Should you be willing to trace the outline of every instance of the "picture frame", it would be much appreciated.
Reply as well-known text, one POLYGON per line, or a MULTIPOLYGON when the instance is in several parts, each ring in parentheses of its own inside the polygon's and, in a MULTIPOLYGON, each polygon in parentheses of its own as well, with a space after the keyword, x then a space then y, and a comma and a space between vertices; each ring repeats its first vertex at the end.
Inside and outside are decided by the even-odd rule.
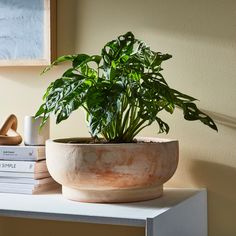
POLYGON ((36 0, 32 1, 24 0, 0 0, 0 67, 13 66, 48 66, 56 57, 56 0, 36 0))

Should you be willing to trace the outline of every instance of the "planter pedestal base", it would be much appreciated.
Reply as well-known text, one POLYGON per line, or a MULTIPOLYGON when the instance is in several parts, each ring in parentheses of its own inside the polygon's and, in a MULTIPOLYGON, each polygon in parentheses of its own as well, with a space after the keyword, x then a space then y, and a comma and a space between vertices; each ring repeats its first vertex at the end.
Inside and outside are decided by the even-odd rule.
POLYGON ((125 202, 134 202, 154 199, 162 196, 163 192, 163 185, 159 185, 161 186, 155 186, 142 188, 132 189, 128 189, 96 190, 80 190, 63 186, 62 189, 63 196, 68 199, 83 202, 102 202, 106 203, 125 202))

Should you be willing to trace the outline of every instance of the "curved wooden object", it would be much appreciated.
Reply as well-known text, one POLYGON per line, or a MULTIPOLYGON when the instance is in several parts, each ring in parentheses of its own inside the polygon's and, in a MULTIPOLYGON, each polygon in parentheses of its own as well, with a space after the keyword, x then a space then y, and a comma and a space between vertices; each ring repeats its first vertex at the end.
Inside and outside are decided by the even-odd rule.
POLYGON ((22 138, 20 134, 16 131, 17 129, 17 117, 13 114, 11 114, 4 123, 0 129, 0 145, 17 145, 21 143, 22 142, 22 138))

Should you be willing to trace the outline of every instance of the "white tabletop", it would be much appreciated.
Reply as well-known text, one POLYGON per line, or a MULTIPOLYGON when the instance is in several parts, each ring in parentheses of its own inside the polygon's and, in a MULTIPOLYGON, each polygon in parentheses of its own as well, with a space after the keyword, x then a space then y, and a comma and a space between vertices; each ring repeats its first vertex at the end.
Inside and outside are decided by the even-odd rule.
POLYGON ((12 194, 0 193, 0 216, 6 216, 19 217, 41 219, 47 219, 69 221, 73 221, 93 223, 116 224, 122 225, 145 226, 147 218, 153 218, 167 211, 173 207, 203 191, 198 189, 165 189, 163 197, 154 200, 134 203, 110 204, 98 204, 74 202, 66 199, 60 194, 34 195, 12 194))

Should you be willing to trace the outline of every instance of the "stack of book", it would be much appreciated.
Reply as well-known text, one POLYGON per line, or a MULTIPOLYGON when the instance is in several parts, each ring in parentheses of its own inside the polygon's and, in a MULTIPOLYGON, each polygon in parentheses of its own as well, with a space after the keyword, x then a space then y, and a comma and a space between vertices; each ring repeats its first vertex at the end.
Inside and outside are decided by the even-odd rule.
POLYGON ((49 173, 46 165, 45 154, 45 146, 25 146, 0 146, 0 192, 11 193, 36 194, 42 193, 57 189, 59 188, 59 184, 56 183, 51 177, 49 173))

